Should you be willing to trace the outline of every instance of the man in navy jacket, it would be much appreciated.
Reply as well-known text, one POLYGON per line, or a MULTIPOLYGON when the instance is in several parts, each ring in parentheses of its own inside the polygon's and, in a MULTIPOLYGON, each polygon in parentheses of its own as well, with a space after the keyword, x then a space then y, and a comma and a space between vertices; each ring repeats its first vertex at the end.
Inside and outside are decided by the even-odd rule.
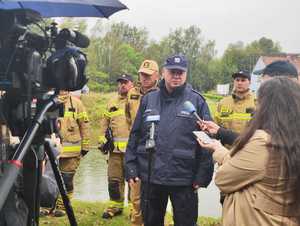
POLYGON ((176 55, 168 58, 164 64, 162 74, 164 79, 159 84, 159 90, 148 93, 143 98, 134 123, 131 132, 125 156, 126 172, 126 176, 129 183, 134 183, 140 179, 142 182, 141 193, 142 206, 142 210, 145 226, 164 226, 164 219, 168 198, 171 200, 174 214, 174 222, 176 226, 195 226, 198 216, 198 202, 197 189, 200 187, 207 187, 212 178, 213 170, 213 162, 210 154, 199 146, 192 132, 199 129, 195 118, 183 109, 183 105, 186 100, 192 102, 196 109, 199 116, 205 120, 211 120, 210 112, 204 98, 197 92, 186 82, 187 76, 187 59, 182 55, 176 55), (151 126, 148 117, 159 115, 160 121, 156 123, 154 136, 155 144, 155 149, 152 162, 150 184, 147 183, 148 175, 148 162, 149 152, 145 149, 146 140, 149 139, 149 129, 151 126), (146 214, 146 205, 148 208, 146 214))

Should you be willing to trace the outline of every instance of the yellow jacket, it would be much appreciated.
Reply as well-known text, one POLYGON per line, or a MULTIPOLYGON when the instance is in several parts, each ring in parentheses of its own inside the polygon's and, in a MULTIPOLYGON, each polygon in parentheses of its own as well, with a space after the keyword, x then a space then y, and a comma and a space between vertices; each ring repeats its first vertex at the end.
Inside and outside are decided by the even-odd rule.
POLYGON ((99 139, 99 144, 101 145, 105 143, 106 142, 105 133, 106 130, 109 126, 112 130, 113 136, 115 149, 114 152, 125 152, 128 140, 130 130, 126 121, 125 112, 126 97, 118 96, 119 97, 115 99, 110 101, 107 105, 106 110, 104 113, 100 123, 101 127, 99 139))
MULTIPOLYGON (((128 93, 127 96, 127 100, 125 108, 125 112, 126 118, 129 128, 131 128, 135 119, 140 103, 141 98, 147 93, 144 92, 143 92, 140 86, 136 86, 132 88, 131 88, 128 93)), ((156 86, 146 92, 148 93, 152 91, 157 89, 157 86, 156 86)))
POLYGON ((59 100, 64 103, 65 110, 64 113, 64 117, 59 119, 60 125, 60 131, 62 139, 62 147, 63 145, 62 151, 60 157, 75 157, 80 155, 81 150, 89 151, 89 121, 87 113, 84 106, 81 101, 81 100, 68 94, 66 95, 60 95, 59 100))
POLYGON ((246 125, 251 119, 253 113, 255 109, 255 98, 254 94, 250 91, 241 96, 239 96, 233 92, 234 93, 230 96, 223 98, 219 103, 214 117, 217 124, 225 128, 230 129, 238 133, 242 132, 246 125))

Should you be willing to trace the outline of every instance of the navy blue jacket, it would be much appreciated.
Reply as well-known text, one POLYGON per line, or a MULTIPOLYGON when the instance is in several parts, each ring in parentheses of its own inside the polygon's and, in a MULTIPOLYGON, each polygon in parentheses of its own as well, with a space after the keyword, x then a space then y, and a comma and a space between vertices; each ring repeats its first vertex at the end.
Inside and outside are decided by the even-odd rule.
POLYGON ((192 89, 191 85, 186 84, 178 88, 170 94, 166 90, 163 80, 160 85, 160 90, 151 92, 144 96, 142 100, 134 123, 131 131, 125 155, 125 162, 126 176, 127 180, 131 178, 138 177, 143 181, 147 181, 148 163, 148 153, 144 146, 149 136, 149 122, 145 122, 146 116, 159 113, 160 117, 160 121, 156 124, 155 133, 156 150, 153 156, 151 176, 151 183, 165 185, 183 186, 196 184, 202 187, 207 187, 212 178, 213 172, 213 163, 211 154, 199 146, 192 132, 199 129, 195 117, 187 112, 183 111, 183 105, 186 100, 191 101, 196 108, 199 116, 205 120, 211 120, 210 112, 204 98, 198 93, 192 89))

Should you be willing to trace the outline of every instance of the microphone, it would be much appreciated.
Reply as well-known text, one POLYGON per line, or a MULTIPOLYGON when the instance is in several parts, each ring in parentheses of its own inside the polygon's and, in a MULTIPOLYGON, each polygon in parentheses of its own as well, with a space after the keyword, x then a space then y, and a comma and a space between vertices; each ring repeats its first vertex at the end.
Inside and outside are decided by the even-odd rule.
POLYGON ((160 116, 158 113, 157 115, 155 111, 151 112, 152 114, 146 117, 145 122, 150 122, 151 124, 149 132, 149 138, 146 142, 146 149, 153 149, 155 146, 154 133, 155 135, 155 124, 159 122, 160 120, 160 116))
POLYGON ((197 119, 198 120, 201 122, 203 121, 197 113, 195 106, 189 101, 185 101, 183 105, 183 110, 189 113, 194 115, 197 119))
POLYGON ((66 40, 71 42, 75 45, 80 48, 86 48, 89 46, 90 42, 89 38, 86 36, 77 31, 74 31, 70 29, 65 28, 60 31, 58 36, 57 37, 58 40, 66 40))

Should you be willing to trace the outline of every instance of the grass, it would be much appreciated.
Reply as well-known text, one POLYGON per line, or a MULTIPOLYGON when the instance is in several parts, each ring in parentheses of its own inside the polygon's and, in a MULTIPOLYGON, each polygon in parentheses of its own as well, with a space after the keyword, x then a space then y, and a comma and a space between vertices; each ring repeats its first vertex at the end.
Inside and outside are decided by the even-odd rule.
MULTIPOLYGON (((129 215, 129 209, 125 208, 123 215, 107 220, 102 219, 101 216, 103 212, 106 207, 106 203, 96 202, 84 202, 76 200, 72 202, 77 222, 79 226, 130 226, 129 215)), ((49 217, 44 217, 40 218, 40 225, 45 226, 50 225, 61 226, 70 225, 66 216, 61 218, 49 217)), ((219 219, 208 217, 199 217, 198 224, 202 226, 220 226, 219 219)), ((167 216, 167 222, 171 222, 171 216, 169 213, 167 216)))

